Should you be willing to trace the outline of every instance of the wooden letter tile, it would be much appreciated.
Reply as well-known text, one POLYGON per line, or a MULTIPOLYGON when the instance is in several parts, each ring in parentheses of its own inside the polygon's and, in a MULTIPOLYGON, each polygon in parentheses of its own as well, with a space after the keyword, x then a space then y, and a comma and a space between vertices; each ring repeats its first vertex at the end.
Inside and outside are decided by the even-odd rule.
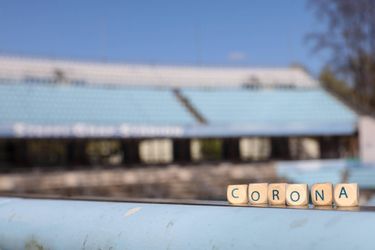
POLYGON ((308 189, 308 185, 306 184, 289 184, 287 185, 286 194, 286 199, 287 205, 292 206, 304 206, 308 205, 309 199, 308 189))
POLYGON ((316 206, 332 206, 333 200, 333 187, 332 183, 317 183, 312 186, 311 191, 311 195, 312 203, 316 206))
POLYGON ((272 183, 268 185, 268 203, 271 205, 285 205, 286 201, 286 183, 272 183))
POLYGON ((357 183, 340 183, 335 185, 334 192, 334 199, 336 206, 341 207, 347 207, 358 206, 359 202, 359 188, 357 183))
POLYGON ((256 205, 263 204, 267 204, 268 200, 268 183, 253 183, 248 185, 248 195, 250 204, 256 205))
POLYGON ((244 184, 246 185, 229 185, 227 188, 227 200, 232 204, 247 204, 248 202, 248 185, 244 184))

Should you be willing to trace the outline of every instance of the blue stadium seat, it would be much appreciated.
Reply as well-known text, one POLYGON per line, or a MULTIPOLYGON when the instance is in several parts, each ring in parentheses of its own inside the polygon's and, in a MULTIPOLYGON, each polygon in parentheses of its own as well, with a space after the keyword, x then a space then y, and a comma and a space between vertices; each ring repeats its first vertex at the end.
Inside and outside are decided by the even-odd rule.
POLYGON ((191 89, 186 89, 182 92, 190 101, 194 107, 198 109, 210 123, 221 124, 261 123, 270 124, 301 123, 326 124, 334 122, 337 123, 347 123, 354 124, 356 121, 356 114, 322 89, 257 89, 221 89, 216 89, 203 90, 191 89))
POLYGON ((362 164, 358 161, 344 160, 317 160, 315 161, 280 162, 279 161, 276 165, 277 176, 284 178, 288 181, 295 183, 307 183, 310 185, 320 182, 328 182, 337 183, 345 181, 343 180, 345 170, 348 174, 348 179, 344 182, 354 183, 358 183, 361 189, 375 189, 375 166, 367 166, 362 164))
POLYGON ((349 174, 348 182, 351 182, 358 183, 361 189, 375 189, 375 167, 363 167, 359 168, 354 168, 350 169, 349 174))
POLYGON ((38 124, 68 124, 80 122, 93 124, 114 125, 124 123, 166 125, 179 125, 194 124, 195 120, 182 105, 178 102, 171 90, 148 88, 133 88, 115 87, 66 85, 25 83, 0 83, 0 123, 5 123, 9 124, 19 122, 38 124))
POLYGON ((306 183, 310 186, 316 183, 330 182, 334 184, 342 182, 343 178, 343 170, 341 169, 328 169, 324 170, 321 170, 313 172, 291 172, 286 178, 289 182, 296 183, 306 183))
POLYGON ((343 177, 344 171, 350 167, 352 163, 346 160, 313 160, 309 161, 282 162, 276 163, 276 169, 278 176, 284 178, 288 181, 294 183, 306 183, 310 185, 323 182, 339 183, 343 181, 343 177))

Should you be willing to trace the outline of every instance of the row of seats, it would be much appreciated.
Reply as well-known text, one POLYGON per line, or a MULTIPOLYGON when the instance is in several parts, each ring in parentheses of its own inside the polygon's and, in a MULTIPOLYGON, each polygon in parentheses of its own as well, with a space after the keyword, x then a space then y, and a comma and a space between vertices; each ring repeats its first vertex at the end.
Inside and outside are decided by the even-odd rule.
POLYGON ((363 166, 359 161, 341 160, 316 160, 318 161, 292 162, 281 162, 277 163, 276 168, 278 176, 287 180, 288 181, 296 183, 306 183, 310 185, 314 183, 328 182, 337 183, 343 182, 354 183, 358 183, 362 189, 375 189, 375 166, 363 166))
POLYGON ((276 167, 277 175, 282 178, 288 181, 296 183, 306 183, 309 185, 316 183, 326 182, 339 183, 343 181, 343 176, 350 163, 349 161, 345 160, 311 160, 307 161, 293 161, 277 162, 276 167))
POLYGON ((354 182, 359 183, 360 187, 361 187, 365 189, 375 189, 375 168, 370 166, 369 167, 357 168, 350 169, 348 177, 348 181, 350 182, 354 182))
POLYGON ((279 124, 304 122, 311 123, 327 123, 331 122, 352 123, 356 122, 356 116, 354 112, 323 90, 318 89, 277 89, 265 90, 219 89, 203 91, 201 90, 184 90, 183 94, 189 99, 193 106, 197 108, 208 121, 216 124, 245 123, 281 123, 279 124))
POLYGON ((183 106, 179 104, 172 92, 168 90, 164 90, 140 88, 117 88, 86 86, 57 85, 45 84, 3 84, 0 84, 0 122, 5 123, 23 122, 27 123, 50 124, 67 124, 77 122, 114 125, 126 122, 130 123, 145 124, 191 124, 196 123, 194 119, 183 106))
MULTIPOLYGON (((144 88, 84 85, 64 85, 33 83, 1 83, 0 84, 0 123, 12 123, 17 122, 59 124, 79 122, 106 124, 117 124, 125 122, 140 124, 169 124, 188 125, 197 124, 196 120, 176 97, 170 89, 144 88)), ((233 88, 229 89, 213 89, 209 90, 197 89, 183 89, 181 93, 209 124, 220 125, 270 124, 274 125, 287 123, 320 125, 334 122, 342 124, 355 124, 356 120, 355 113, 321 89, 279 89, 269 90, 233 88)))

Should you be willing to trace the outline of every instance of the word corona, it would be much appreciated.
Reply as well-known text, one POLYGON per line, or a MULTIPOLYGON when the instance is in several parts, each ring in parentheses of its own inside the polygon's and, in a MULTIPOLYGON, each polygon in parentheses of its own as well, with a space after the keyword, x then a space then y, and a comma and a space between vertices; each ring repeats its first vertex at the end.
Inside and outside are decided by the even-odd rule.
MULTIPOLYGON (((261 205, 268 204, 272 206, 307 206, 309 203, 309 189, 307 184, 267 183, 250 183, 252 184, 238 185, 229 185, 227 188, 227 198, 229 203, 234 204, 242 204, 261 205)), ((337 184, 333 187, 332 183, 317 183, 312 185, 310 195, 313 206, 332 206, 333 202, 337 207, 349 207, 358 206, 359 202, 359 188, 357 183, 341 183, 337 184)))

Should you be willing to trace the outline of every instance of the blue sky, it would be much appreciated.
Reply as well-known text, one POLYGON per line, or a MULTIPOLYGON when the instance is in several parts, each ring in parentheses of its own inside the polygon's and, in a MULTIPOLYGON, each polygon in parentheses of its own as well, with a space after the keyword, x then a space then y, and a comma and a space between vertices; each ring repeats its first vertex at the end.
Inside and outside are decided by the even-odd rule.
POLYGON ((316 30, 317 23, 303 0, 205 1, 194 0, 186 1, 58 1, 15 1, 0 1, 0 53, 45 57, 140 63, 182 64, 245 66, 267 66, 274 67, 287 66, 293 63, 301 63, 316 74, 324 63, 324 56, 313 54, 304 37, 308 32, 316 30))

